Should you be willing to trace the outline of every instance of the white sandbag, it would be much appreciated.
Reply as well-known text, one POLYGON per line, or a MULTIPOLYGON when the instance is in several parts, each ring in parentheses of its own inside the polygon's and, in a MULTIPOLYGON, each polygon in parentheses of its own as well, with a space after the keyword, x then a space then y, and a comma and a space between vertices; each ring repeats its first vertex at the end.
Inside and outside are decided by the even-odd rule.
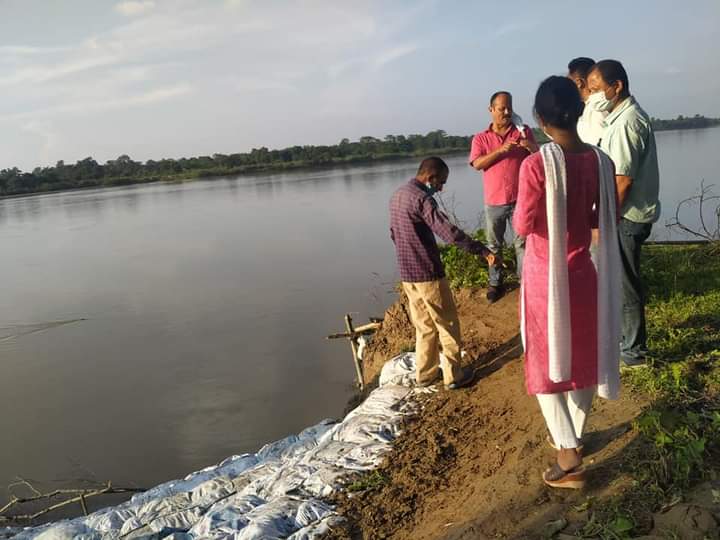
POLYGON ((266 540, 276 538, 295 540, 314 540, 336 527, 340 518, 323 499, 341 489, 341 479, 350 472, 370 470, 378 466, 400 432, 403 417, 415 410, 414 390, 408 387, 414 385, 414 354, 408 353, 389 361, 383 369, 379 387, 341 422, 325 420, 301 432, 264 446, 257 453, 232 456, 217 465, 192 473, 183 479, 166 482, 132 498, 125 503, 98 511, 88 516, 37 527, 0 529, 0 538, 19 540, 63 540, 73 538, 83 540, 148 539, 160 537, 181 540, 233 538, 239 540, 266 540))

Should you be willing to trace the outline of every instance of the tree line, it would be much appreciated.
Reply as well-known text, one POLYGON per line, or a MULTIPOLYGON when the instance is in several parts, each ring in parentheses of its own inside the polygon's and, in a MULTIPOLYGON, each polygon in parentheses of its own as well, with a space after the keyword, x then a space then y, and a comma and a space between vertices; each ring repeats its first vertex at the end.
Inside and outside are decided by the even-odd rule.
MULTIPOLYGON (((271 150, 266 147, 254 148, 249 152, 175 159, 148 160, 142 163, 125 154, 101 164, 90 156, 71 165, 59 160, 55 166, 35 168, 32 172, 24 172, 16 167, 0 170, 0 197, 5 196, 90 187, 114 186, 138 183, 215 176, 225 176, 264 171, 280 171, 300 168, 396 159, 433 154, 467 153, 473 136, 448 135, 444 130, 434 130, 426 134, 388 135, 381 139, 365 135, 355 142, 345 138, 335 145, 303 145, 271 150)), ((679 116, 676 120, 652 119, 653 126, 658 130, 703 128, 720 124, 720 120, 696 115, 692 117, 679 116)), ((533 129, 537 142, 548 141, 540 129, 533 129)))
POLYGON ((655 131, 673 130, 694 129, 705 128, 720 125, 720 118, 710 118, 697 114, 691 117, 687 117, 680 115, 675 119, 666 120, 655 118, 651 118, 652 125, 655 131))
POLYGON ((90 187, 112 186, 146 182, 212 176, 234 175, 252 172, 272 170, 285 170, 304 167, 331 165, 407 157, 435 153, 444 154, 468 151, 472 136, 450 136, 444 130, 436 130, 423 135, 387 135, 383 140, 367 135, 354 142, 344 137, 337 145, 307 145, 271 150, 266 147, 254 148, 249 152, 175 159, 149 160, 143 163, 125 155, 101 164, 90 156, 71 165, 59 160, 55 166, 35 168, 32 172, 23 172, 16 167, 0 170, 0 196, 90 187))

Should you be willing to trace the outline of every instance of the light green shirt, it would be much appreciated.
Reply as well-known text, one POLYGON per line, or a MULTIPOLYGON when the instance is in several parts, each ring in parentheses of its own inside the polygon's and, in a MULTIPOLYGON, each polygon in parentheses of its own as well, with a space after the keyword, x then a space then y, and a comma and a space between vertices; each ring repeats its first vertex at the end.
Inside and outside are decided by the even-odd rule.
POLYGON ((599 146, 613 159, 617 175, 632 177, 632 184, 621 211, 622 218, 639 223, 653 223, 658 220, 660 213, 659 190, 659 171, 656 144, 650 118, 631 95, 604 119, 604 123, 606 127, 599 146))

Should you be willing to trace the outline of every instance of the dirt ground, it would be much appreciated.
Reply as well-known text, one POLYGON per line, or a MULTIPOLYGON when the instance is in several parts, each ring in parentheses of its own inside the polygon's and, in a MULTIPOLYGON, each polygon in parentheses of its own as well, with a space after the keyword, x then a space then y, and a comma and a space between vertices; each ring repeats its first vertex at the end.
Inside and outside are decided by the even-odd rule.
MULTIPOLYGON (((553 452, 546 443, 546 428, 535 399, 525 393, 522 352, 518 330, 518 291, 514 291, 495 304, 489 306, 482 291, 460 290, 456 294, 468 363, 476 368, 476 383, 468 389, 453 391, 442 390, 426 399, 421 415, 407 420, 404 432, 379 471, 387 481, 380 487, 353 494, 350 499, 344 495, 337 501, 350 524, 347 530, 334 534, 339 538, 386 539, 428 539, 543 538, 546 524, 561 517, 583 519, 581 506, 588 497, 613 493, 630 480, 618 476, 616 469, 624 449, 636 437, 630 425, 644 404, 626 392, 618 402, 596 400, 586 431, 585 462, 589 469, 589 485, 582 491, 547 489, 541 479, 541 473, 553 461, 553 452)), ((375 380, 384 362, 413 344, 414 334, 402 300, 387 311, 383 326, 374 339, 363 365, 367 382, 375 380)))

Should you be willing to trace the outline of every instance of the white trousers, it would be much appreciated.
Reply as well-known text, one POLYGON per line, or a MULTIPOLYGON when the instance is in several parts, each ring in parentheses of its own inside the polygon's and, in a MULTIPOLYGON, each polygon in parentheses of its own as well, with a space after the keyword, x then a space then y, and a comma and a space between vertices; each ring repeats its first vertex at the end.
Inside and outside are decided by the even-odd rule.
POLYGON ((547 425, 556 447, 568 449, 580 446, 587 416, 591 408, 593 399, 597 388, 593 386, 583 389, 551 394, 536 394, 547 425))

